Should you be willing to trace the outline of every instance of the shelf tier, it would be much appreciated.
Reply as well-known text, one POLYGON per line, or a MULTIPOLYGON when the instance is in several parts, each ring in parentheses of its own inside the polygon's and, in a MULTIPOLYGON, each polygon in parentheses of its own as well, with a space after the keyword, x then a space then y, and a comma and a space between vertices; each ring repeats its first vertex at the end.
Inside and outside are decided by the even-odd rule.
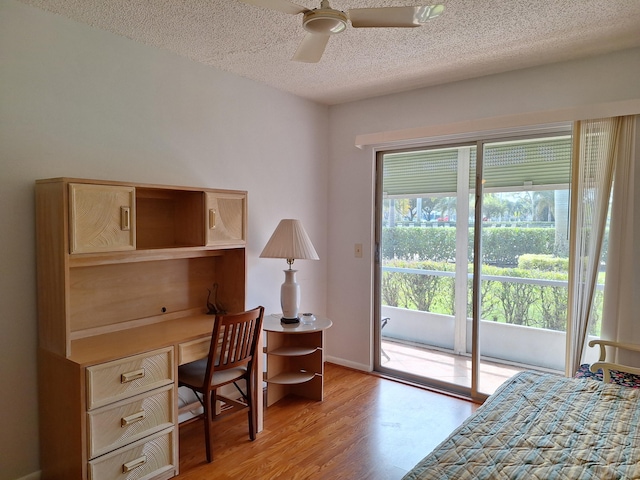
POLYGON ((300 356, 309 355, 315 353, 318 349, 318 347, 292 346, 284 346, 272 350, 268 350, 268 346, 264 352, 270 355, 283 356, 300 356))
POLYGON ((236 247, 230 246, 222 248, 201 246, 195 247, 185 247, 146 249, 117 252, 78 254, 69 255, 69 267, 81 267, 141 262, 170 260, 184 258, 215 257, 224 255, 224 250, 235 248, 244 248, 240 245, 236 247))
POLYGON ((264 379, 267 383, 271 383, 285 385, 292 385, 304 383, 310 381, 316 376, 314 372, 299 371, 297 372, 284 372, 268 379, 266 372, 264 375, 264 379))

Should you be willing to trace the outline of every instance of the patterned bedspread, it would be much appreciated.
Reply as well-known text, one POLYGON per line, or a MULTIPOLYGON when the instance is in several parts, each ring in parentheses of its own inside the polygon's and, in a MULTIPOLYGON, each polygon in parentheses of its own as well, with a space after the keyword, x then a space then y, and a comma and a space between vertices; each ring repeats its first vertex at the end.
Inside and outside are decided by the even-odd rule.
POLYGON ((503 384, 484 404, 429 455, 404 476, 402 480, 433 479, 482 479, 573 480, 640 479, 640 390, 586 379, 576 379, 532 372, 521 372, 503 384))

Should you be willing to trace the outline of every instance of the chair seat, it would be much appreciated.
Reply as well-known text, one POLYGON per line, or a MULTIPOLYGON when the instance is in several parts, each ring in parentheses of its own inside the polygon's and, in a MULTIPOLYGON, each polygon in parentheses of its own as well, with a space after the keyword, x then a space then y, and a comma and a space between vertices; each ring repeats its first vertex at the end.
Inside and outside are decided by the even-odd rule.
MULTIPOLYGON (((204 383, 208 359, 204 358, 199 360, 195 361, 179 366, 179 377, 180 383, 195 388, 201 388, 204 383)), ((243 377, 247 371, 246 365, 225 370, 217 371, 213 373, 211 385, 223 385, 231 382, 236 379, 243 377)))

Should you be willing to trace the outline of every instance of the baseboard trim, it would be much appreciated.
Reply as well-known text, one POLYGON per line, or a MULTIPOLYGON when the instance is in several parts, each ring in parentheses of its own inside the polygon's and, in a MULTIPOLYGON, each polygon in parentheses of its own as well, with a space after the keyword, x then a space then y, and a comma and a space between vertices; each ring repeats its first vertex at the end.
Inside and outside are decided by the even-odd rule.
POLYGON ((361 364, 354 362, 348 361, 338 357, 326 356, 325 361, 339 365, 357 370, 360 370, 365 372, 369 372, 369 373, 373 371, 369 365, 361 364))
POLYGON ((39 471, 37 471, 15 480, 40 480, 41 476, 41 472, 39 471))

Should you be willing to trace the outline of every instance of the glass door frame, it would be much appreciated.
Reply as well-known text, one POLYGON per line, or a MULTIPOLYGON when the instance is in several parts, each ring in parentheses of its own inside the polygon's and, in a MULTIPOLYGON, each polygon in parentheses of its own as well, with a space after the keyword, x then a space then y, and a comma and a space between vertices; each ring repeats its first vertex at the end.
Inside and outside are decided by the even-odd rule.
MULTIPOLYGON (((475 357, 474 351, 479 353, 479 345, 477 339, 476 315, 475 310, 480 307, 476 297, 476 291, 475 284, 472 293, 472 304, 474 305, 472 313, 472 330, 474 337, 472 341, 472 378, 471 387, 462 386, 432 378, 419 376, 407 372, 397 375, 398 370, 386 368, 381 363, 381 332, 382 328, 381 299, 382 264, 381 256, 383 193, 383 158, 385 154, 406 152, 418 149, 427 149, 478 147, 479 140, 471 140, 448 143, 441 142, 422 146, 414 146, 406 148, 381 150, 376 152, 375 165, 375 203, 374 240, 374 327, 373 331, 374 347, 374 371, 398 377, 413 383, 417 383, 480 401, 484 401, 489 395, 477 393, 478 361, 475 357), (428 378, 428 382, 423 381, 428 378)), ((476 153, 476 164, 475 193, 480 190, 480 198, 474 193, 474 202, 475 206, 474 217, 478 225, 478 204, 482 196, 481 154, 476 153), (481 168, 478 176, 478 164, 481 168)), ((475 236, 479 234, 478 229, 474 229, 474 271, 471 276, 475 283, 477 267, 475 263, 475 258, 481 258, 478 251, 475 236)), ((457 178, 458 190, 463 181, 469 184, 469 178, 462 179, 457 178)), ((457 284, 459 275, 455 275, 457 284)), ((466 285, 468 273, 464 280, 466 285)), ((466 173, 470 175, 468 168, 466 173)), ((464 301, 466 306, 466 295, 464 301)))
POLYGON ((400 378, 412 382, 468 397, 475 401, 483 402, 489 395, 479 391, 481 353, 480 344, 480 324, 481 312, 480 297, 482 277, 482 212, 483 188, 483 161, 485 145, 498 142, 513 141, 538 138, 547 136, 573 134, 571 125, 566 123, 548 125, 534 126, 513 131, 491 132, 471 137, 449 140, 443 139, 423 144, 417 144, 405 147, 380 149, 375 151, 375 168, 374 269, 374 300, 373 311, 374 371, 400 378), (472 326, 471 353, 471 386, 467 387, 405 372, 401 375, 397 374, 398 370, 386 368, 381 363, 382 291, 381 293, 382 267, 381 254, 383 194, 383 155, 425 149, 453 148, 466 146, 476 147, 475 185, 474 196, 474 223, 472 289, 472 308, 471 312, 472 326))

